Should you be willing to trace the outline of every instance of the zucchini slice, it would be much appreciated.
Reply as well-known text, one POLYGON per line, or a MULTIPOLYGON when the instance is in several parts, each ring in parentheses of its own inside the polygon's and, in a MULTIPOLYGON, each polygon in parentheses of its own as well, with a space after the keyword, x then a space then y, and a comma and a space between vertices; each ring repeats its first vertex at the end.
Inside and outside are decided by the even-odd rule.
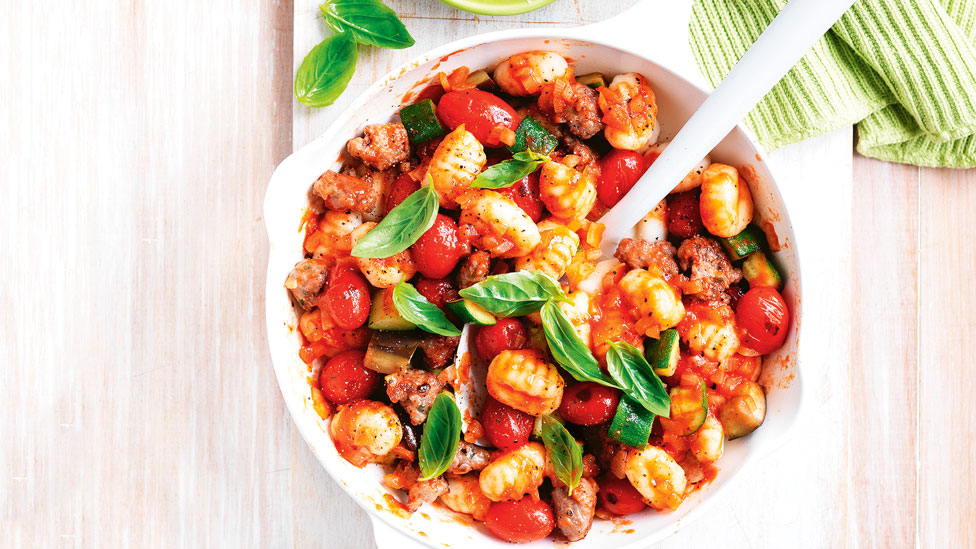
POLYGON ((670 376, 675 373, 680 354, 679 338, 678 331, 673 328, 661 332, 659 339, 648 339, 645 344, 645 355, 653 369, 654 373, 660 376, 670 376))
POLYGON ((469 323, 479 325, 491 325, 496 324, 497 320, 493 315, 478 305, 470 301, 463 299, 452 301, 447 303, 448 308, 464 323, 469 323))
POLYGON ((526 116, 520 123, 515 132, 515 139, 513 145, 509 147, 509 150, 514 153, 529 149, 537 153, 547 155, 554 150, 558 143, 557 138, 544 128, 540 123, 530 116, 526 116))
POLYGON ((435 107, 433 101, 428 99, 403 107, 399 112, 400 119, 407 132, 409 140, 412 144, 419 144, 444 135, 446 132, 435 115, 435 107))
POLYGON ((479 88, 490 88, 495 86, 494 82, 490 76, 485 70, 481 69, 470 74, 466 80, 466 84, 472 86, 479 88))
POLYGON ((628 446, 638 449, 644 448, 648 441, 654 421, 655 415, 625 394, 622 394, 615 414, 612 420, 607 434, 610 438, 628 446))
POLYGON ((765 235, 759 228, 753 225, 749 225, 737 235, 731 237, 719 239, 723 247, 733 261, 737 261, 763 249, 765 242, 765 235))
POLYGON ((603 75, 599 73, 590 73, 585 75, 577 76, 576 80, 580 83, 594 89, 606 86, 606 81, 603 75))
POLYGON ((671 407, 670 422, 676 429, 678 435, 683 436, 691 435, 703 425, 707 417, 708 412, 707 389, 703 380, 700 388, 676 387, 670 391, 671 407))
POLYGON ((763 252, 759 251, 752 254, 745 260, 742 266, 742 271, 744 278, 748 281, 750 288, 759 287, 770 287, 779 290, 782 286, 783 280, 780 274, 769 259, 763 252))
POLYGON ((408 367, 413 355, 420 343, 420 339, 415 333, 403 332, 391 332, 373 331, 363 362, 365 367, 383 374, 390 374, 399 373, 408 367))
POLYGON ((403 331, 415 329, 416 326, 402 317, 396 309, 392 299, 392 292, 393 288, 384 288, 377 292, 372 298, 371 310, 368 319, 368 327, 373 330, 390 331, 403 331))

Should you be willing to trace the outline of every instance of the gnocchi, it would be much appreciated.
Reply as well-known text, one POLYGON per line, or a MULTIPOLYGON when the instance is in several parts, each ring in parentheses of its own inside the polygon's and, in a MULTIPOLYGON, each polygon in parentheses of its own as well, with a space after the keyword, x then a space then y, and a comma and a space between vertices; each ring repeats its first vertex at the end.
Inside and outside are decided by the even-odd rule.
MULTIPOLYGON (((416 267, 409 249, 385 258, 369 258, 355 257, 357 265, 370 284, 378 288, 385 288, 394 286, 401 281, 410 279, 416 272, 416 267)), ((350 235, 352 246, 355 246, 357 242, 377 224, 369 221, 357 227, 350 235)))
MULTIPOLYGON (((698 162, 678 184, 669 194, 677 193, 691 190, 700 187, 702 182, 702 175, 707 168, 711 165, 710 155, 706 155, 703 159, 698 162)), ((660 155, 669 144, 669 142, 660 142, 649 147, 648 155, 660 155)))
POLYGON ((714 462, 721 458, 724 452, 724 435, 723 426, 714 415, 709 414, 702 425, 696 432, 691 435, 691 449, 696 459, 703 463, 709 463, 714 462))
POLYGON ((440 496, 441 503, 453 511, 469 515, 476 520, 483 521, 491 502, 480 489, 479 473, 472 473, 461 475, 456 475, 448 473, 446 477, 449 492, 440 496))
POLYGON ((495 82, 504 92, 514 96, 526 96, 539 94, 543 85, 554 81, 566 72, 569 67, 565 59, 557 53, 542 51, 530 51, 511 56, 500 64, 493 73, 495 82))
POLYGON ((766 410, 766 398, 762 388, 758 383, 751 381, 745 381, 734 390, 734 395, 719 408, 719 417, 730 439, 736 438, 750 434, 762 424, 765 418, 766 410))
POLYGON ((427 173, 438 195, 441 207, 448 209, 458 209, 457 199, 476 178, 486 164, 487 158, 482 145, 473 134, 467 131, 462 123, 441 141, 431 158, 427 173))
POLYGON ((363 223, 362 213, 352 210, 343 210, 339 211, 327 210, 318 224, 317 230, 309 235, 305 240, 304 246, 307 252, 311 253, 313 258, 320 259, 348 254, 352 247, 349 235, 363 223))
POLYGON ((659 332, 675 326, 683 319, 685 312, 680 296, 674 288, 661 278, 655 276, 643 269, 634 269, 626 273, 618 284, 628 304, 637 312, 639 318, 637 326, 640 331, 651 337, 657 337, 659 332))
POLYGON ((533 349, 504 350, 491 361, 488 369, 486 383, 489 394, 501 403, 534 416, 539 416, 553 412, 559 406, 565 384, 555 365, 548 363, 543 352, 533 349))
POLYGON ((489 252, 493 257, 518 257, 529 253, 541 242, 541 236, 537 226, 515 202, 500 193, 490 190, 476 189, 462 196, 461 224, 470 225, 478 236, 477 247, 489 252))
POLYGON ((536 494, 543 481, 546 463, 545 447, 537 442, 530 442, 516 448, 501 452, 481 472, 479 476, 479 486, 483 494, 492 501, 517 500, 527 494, 536 494))
POLYGON ((567 220, 583 220, 596 204, 597 194, 594 182, 595 177, 591 171, 581 172, 575 169, 553 161, 547 161, 542 167, 540 177, 540 196, 543 202, 552 214, 559 218, 567 220))
POLYGON ((599 88, 599 106, 604 114, 603 121, 606 125, 604 133, 607 140, 614 148, 637 151, 648 145, 654 137, 656 123, 657 107, 654 93, 645 77, 636 73, 628 73, 615 76, 608 87, 599 88))
POLYGON ((734 167, 723 164, 716 163, 710 165, 702 174, 700 205, 701 222, 709 232, 718 237, 731 237, 740 233, 752 221, 754 206, 751 192, 747 183, 741 179, 738 172, 734 167))
POLYGON ((685 472, 672 457, 662 449, 654 446, 649 445, 640 451, 633 450, 629 453, 625 467, 626 476, 635 489, 640 493, 646 504, 658 510, 669 509, 676 509, 683 499, 687 483, 685 472))
POLYGON ((708 307, 694 306, 694 320, 683 325, 680 330, 683 339, 691 351, 699 354, 710 361, 721 362, 726 360, 735 355, 739 347, 739 338, 736 331, 734 313, 728 305, 720 304, 708 307))
POLYGON ((388 405, 375 401, 363 400, 352 404, 340 406, 330 425, 330 434, 338 452, 341 456, 354 465, 361 467, 368 463, 380 460, 392 451, 400 442, 402 435, 402 426, 395 411, 388 405))
POLYGON ((562 277, 577 251, 580 243, 579 236, 568 228, 561 225, 556 225, 541 231, 539 244, 529 254, 516 259, 515 264, 517 270, 528 270, 542 272, 557 280, 562 277))

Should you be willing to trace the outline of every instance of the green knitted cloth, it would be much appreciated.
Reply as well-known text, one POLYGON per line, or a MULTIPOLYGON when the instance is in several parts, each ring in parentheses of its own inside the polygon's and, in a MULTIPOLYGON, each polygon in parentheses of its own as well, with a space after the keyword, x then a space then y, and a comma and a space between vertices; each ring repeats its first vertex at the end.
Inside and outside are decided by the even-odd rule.
MULTIPOLYGON (((851 124, 857 124, 857 150, 863 155, 883 160, 927 166, 970 168, 976 164, 976 0, 859 0, 745 118, 765 148, 774 149, 851 124)), ((716 86, 785 4, 787 0, 696 0, 690 25, 691 46, 703 75, 716 86)))

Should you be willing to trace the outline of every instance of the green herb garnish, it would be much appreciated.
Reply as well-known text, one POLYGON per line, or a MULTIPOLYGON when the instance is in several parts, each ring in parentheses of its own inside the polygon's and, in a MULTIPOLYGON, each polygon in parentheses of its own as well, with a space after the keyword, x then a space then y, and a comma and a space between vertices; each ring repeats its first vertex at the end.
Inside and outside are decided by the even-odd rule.
POLYGON ((598 362, 586 344, 581 339, 572 323, 559 308, 555 301, 549 299, 540 310, 544 332, 553 358, 574 378, 579 381, 590 381, 616 388, 622 388, 606 375, 600 367, 598 362))
POLYGON ((306 56, 299 67, 295 79, 295 95, 300 102, 311 107, 322 107, 330 105, 342 94, 354 74, 357 57, 357 48, 355 42, 349 34, 338 34, 324 40, 313 48, 306 56))
POLYGON ((640 351, 628 343, 619 341, 611 343, 606 358, 608 371, 617 384, 622 387, 627 394, 647 410, 659 416, 669 417, 671 401, 665 386, 640 351))
POLYGON ((357 43, 385 48, 400 49, 414 45, 415 41, 394 11, 379 0, 330 0, 320 5, 320 9, 324 16, 327 24, 338 33, 350 33, 357 43))
POLYGON ((509 187, 535 171, 540 165, 549 160, 548 156, 539 154, 529 150, 514 153, 513 158, 491 166, 480 173, 470 187, 477 188, 497 189, 509 187))
POLYGON ((462 428, 462 423, 460 411, 451 395, 446 392, 441 392, 435 399, 425 423, 420 445, 418 449, 418 463, 422 476, 419 480, 429 480, 443 474, 449 467, 457 452, 462 428))
POLYGON ((460 335, 461 331, 452 323, 447 318, 444 312, 419 293, 414 286, 407 282, 401 281, 394 288, 392 294, 392 301, 397 311, 404 319, 425 331, 432 333, 451 337, 460 335))
POLYGON ((428 230, 433 226, 439 207, 438 194, 428 180, 428 184, 415 191, 389 212, 381 221, 359 240, 352 250, 351 255, 355 257, 372 258, 387 258, 405 250, 414 243, 428 230))
POLYGON ((580 445, 561 423, 550 416, 546 415, 541 417, 541 437, 547 450, 548 457, 559 480, 566 484, 568 488, 568 494, 572 495, 573 491, 580 482, 582 475, 582 449, 580 445))
POLYGON ((539 311, 547 300, 569 301, 557 282, 547 274, 531 271, 519 271, 511 273, 489 276, 486 280, 459 291, 459 296, 473 302, 496 316, 503 317, 522 316, 539 311))

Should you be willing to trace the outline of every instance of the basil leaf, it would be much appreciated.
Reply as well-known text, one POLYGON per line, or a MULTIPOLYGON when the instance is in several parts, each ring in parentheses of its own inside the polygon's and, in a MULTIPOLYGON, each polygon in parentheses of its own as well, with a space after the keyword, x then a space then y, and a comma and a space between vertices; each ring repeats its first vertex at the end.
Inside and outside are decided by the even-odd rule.
POLYGON ((555 301, 550 300, 545 303, 540 312, 544 331, 549 347, 554 359, 574 378, 579 381, 590 381, 611 387, 622 389, 602 371, 598 362, 586 344, 582 341, 571 322, 558 307, 555 301))
POLYGON ((651 413, 659 416, 670 417, 670 398, 664 385, 640 351, 628 343, 619 341, 611 343, 606 359, 609 373, 618 384, 623 387, 627 394, 651 413))
POLYGON ((411 194, 385 216, 382 220, 357 242, 350 254, 355 257, 372 258, 386 258, 405 250, 419 239, 434 223, 439 207, 438 195, 432 184, 425 185, 411 194))
POLYGON ((324 16, 327 24, 338 33, 350 32, 358 43, 386 48, 403 49, 416 43, 394 11, 379 0, 330 0, 320 5, 320 9, 324 16))
POLYGON ((513 145, 508 147, 510 151, 515 152, 528 149, 543 154, 548 154, 552 152, 558 144, 558 139, 548 131, 536 120, 531 116, 526 116, 520 123, 515 132, 515 139, 513 145))
POLYGON ((441 392, 435 399, 425 423, 418 452, 418 463, 422 476, 419 480, 429 480, 443 474, 448 468, 456 455, 459 444, 462 426, 460 410, 451 395, 446 392, 441 392))
POLYGON ((297 100, 310 107, 324 107, 332 104, 346 88, 355 71, 357 56, 356 42, 347 34, 338 34, 324 40, 310 50, 303 60, 296 73, 294 90, 297 100))
POLYGON ((526 315, 540 310, 545 302, 552 298, 558 301, 568 301, 559 284, 547 274, 531 271, 519 271, 511 273, 489 276, 486 280, 459 291, 459 296, 471 301, 497 316, 506 317, 526 315))
POLYGON ((550 416, 546 415, 541 417, 541 437, 547 450, 548 457, 559 480, 566 484, 570 496, 579 483, 582 475, 582 449, 580 445, 561 423, 550 416))
POLYGON ((491 166, 479 174, 469 187, 474 188, 481 188, 496 189, 509 187, 537 170, 540 165, 550 158, 545 155, 541 155, 530 150, 526 150, 517 153, 510 159, 491 166))
POLYGON ((459 336, 461 333, 439 308, 433 304, 417 291, 414 286, 407 282, 401 281, 394 288, 392 294, 393 303, 398 313, 405 319, 425 331, 446 336, 459 336))

